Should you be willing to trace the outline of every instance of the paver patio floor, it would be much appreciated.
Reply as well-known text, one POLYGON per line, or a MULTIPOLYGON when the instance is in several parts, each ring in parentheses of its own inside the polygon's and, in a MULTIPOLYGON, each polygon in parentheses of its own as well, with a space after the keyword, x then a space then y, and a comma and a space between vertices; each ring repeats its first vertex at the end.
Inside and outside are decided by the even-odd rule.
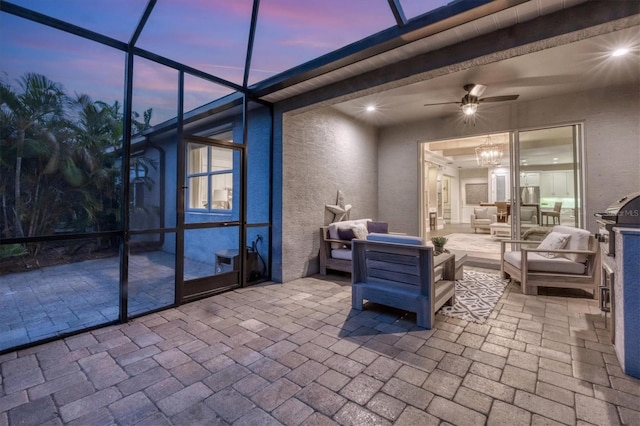
MULTIPOLYGON (((119 311, 119 257, 106 258, 35 269, 27 272, 0 275, 0 351, 9 348, 117 320, 119 311)), ((129 255, 129 274, 128 311, 131 316, 174 304, 174 255, 160 251, 129 255)), ((185 278, 201 277, 211 273, 213 266, 199 262, 185 259, 185 278)))
POLYGON ((342 277, 309 277, 282 284, 267 284, 241 289, 138 318, 127 324, 108 327, 1 356, 0 425, 34 424, 207 425, 219 424, 250 425, 350 425, 397 424, 401 425, 564 424, 577 425, 640 424, 640 382, 621 372, 595 300, 522 295, 517 284, 510 284, 490 319, 482 325, 440 316, 432 331, 415 327, 415 315, 374 305, 362 311, 352 311, 350 284, 342 277))

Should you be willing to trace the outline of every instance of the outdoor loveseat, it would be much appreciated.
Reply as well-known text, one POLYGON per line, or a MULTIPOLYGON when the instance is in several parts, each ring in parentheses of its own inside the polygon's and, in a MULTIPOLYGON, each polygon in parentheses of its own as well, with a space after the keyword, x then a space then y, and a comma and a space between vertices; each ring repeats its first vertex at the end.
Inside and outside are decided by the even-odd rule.
POLYGON ((511 240, 501 240, 501 278, 511 278, 521 283, 523 294, 537 295, 537 287, 577 288, 589 291, 597 298, 600 278, 600 255, 599 244, 595 237, 587 230, 566 226, 554 226, 543 241, 511 240), (520 250, 514 251, 506 251, 506 244, 521 244, 520 250))
POLYGON ((350 220, 331 223, 331 225, 320 227, 320 250, 319 254, 320 272, 321 275, 326 275, 328 270, 347 272, 351 273, 351 264, 352 254, 351 245, 352 239, 357 238, 365 239, 370 232, 383 233, 388 233, 388 224, 385 222, 376 222, 368 218, 363 219, 350 220))

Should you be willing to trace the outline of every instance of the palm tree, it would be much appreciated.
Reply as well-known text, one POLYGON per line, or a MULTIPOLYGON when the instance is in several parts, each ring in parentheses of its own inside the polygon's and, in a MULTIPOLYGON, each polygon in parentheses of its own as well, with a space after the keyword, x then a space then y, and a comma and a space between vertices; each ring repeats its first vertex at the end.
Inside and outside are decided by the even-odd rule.
POLYGON ((37 145, 40 141, 29 138, 29 134, 47 134, 47 128, 54 124, 62 116, 64 109, 65 95, 61 85, 50 80, 45 76, 34 73, 27 73, 18 81, 22 93, 15 93, 8 84, 0 83, 0 106, 2 110, 3 127, 12 129, 12 134, 8 136, 15 142, 14 203, 13 209, 14 219, 14 234, 18 237, 25 237, 21 219, 24 214, 21 185, 22 181, 22 166, 25 150, 30 145, 37 145))
POLYGON ((153 113, 152 107, 143 112, 143 121, 136 120, 140 117, 140 114, 134 111, 132 113, 132 134, 141 134, 145 130, 151 128, 152 111, 153 113))
MULTIPOLYGON (((49 234, 64 223, 63 229, 85 232, 90 228, 101 231, 118 229, 120 221, 122 166, 123 116, 119 101, 112 104, 94 100, 83 94, 70 98, 64 94, 62 86, 41 75, 29 73, 19 80, 21 90, 13 90, 10 85, 0 81, 0 168, 3 177, 0 181, 1 234, 7 237, 29 237, 49 234)), ((131 170, 136 173, 134 180, 150 189, 155 182, 148 176, 151 168, 157 168, 156 162, 144 156, 136 156, 131 159, 131 170)), ((131 130, 139 132, 150 127, 152 108, 143 112, 143 121, 134 120, 131 130)), ((39 249, 35 244, 31 254, 35 255, 39 249)), ((136 113, 132 113, 134 119, 141 116, 136 113)))
POLYGON ((84 231, 85 227, 94 226, 98 229, 115 229, 117 225, 117 215, 120 203, 118 198, 117 183, 120 179, 121 172, 118 162, 122 140, 122 116, 119 112, 119 105, 116 101, 112 107, 101 101, 94 101, 87 95, 77 95, 72 104, 75 120, 70 124, 73 134, 68 145, 70 162, 64 166, 63 173, 68 175, 70 187, 68 197, 76 201, 71 207, 77 219, 78 231, 84 231))

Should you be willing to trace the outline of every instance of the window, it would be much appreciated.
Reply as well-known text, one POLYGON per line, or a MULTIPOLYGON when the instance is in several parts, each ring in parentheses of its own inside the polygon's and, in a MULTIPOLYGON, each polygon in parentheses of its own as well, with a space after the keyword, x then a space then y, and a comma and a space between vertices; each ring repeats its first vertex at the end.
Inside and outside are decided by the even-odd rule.
POLYGON ((230 149, 189 142, 188 151, 187 180, 189 189, 187 203, 187 210, 219 211, 232 209, 233 191, 233 151, 230 149))

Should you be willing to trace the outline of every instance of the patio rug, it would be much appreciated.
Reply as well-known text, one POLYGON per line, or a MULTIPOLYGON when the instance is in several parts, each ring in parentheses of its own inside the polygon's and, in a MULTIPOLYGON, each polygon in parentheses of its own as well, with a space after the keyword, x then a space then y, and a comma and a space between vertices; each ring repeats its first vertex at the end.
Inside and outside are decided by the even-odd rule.
POLYGON ((502 295, 509 280, 507 279, 501 279, 496 275, 489 274, 475 271, 464 271, 463 279, 456 281, 455 288, 455 304, 452 306, 443 306, 440 312, 445 315, 481 324, 487 320, 502 295))

